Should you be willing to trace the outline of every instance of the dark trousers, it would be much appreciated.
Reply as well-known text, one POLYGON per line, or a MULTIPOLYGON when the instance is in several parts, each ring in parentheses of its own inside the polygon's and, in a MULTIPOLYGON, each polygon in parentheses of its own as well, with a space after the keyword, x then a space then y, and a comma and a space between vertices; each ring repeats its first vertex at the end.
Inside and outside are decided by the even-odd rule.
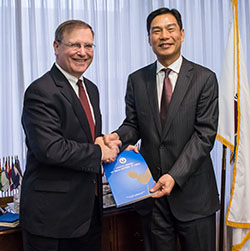
POLYGON ((41 236, 34 235, 25 230, 23 232, 23 243, 24 251, 101 251, 101 226, 100 219, 98 216, 98 203, 96 199, 94 211, 91 221, 90 227, 88 232, 84 236, 77 238, 66 238, 60 239, 52 238, 41 236))
POLYGON ((177 220, 171 212, 168 202, 167 197, 163 197, 159 199, 156 199, 153 210, 152 215, 152 223, 151 225, 153 248, 154 251, 177 251, 177 234, 179 237, 182 251, 216 251, 216 221, 215 214, 207 217, 201 218, 195 220, 184 222, 177 220))
POLYGON ((144 251, 153 251, 152 244, 151 226, 151 213, 149 213, 149 214, 141 216, 140 215, 141 220, 143 233, 144 245, 144 251))

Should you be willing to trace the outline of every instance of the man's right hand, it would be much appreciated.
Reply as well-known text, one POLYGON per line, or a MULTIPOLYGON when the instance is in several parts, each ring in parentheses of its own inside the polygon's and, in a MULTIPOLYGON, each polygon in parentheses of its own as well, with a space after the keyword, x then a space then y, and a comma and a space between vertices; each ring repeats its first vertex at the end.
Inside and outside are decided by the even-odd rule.
POLYGON ((105 145, 106 145, 110 148, 113 149, 111 148, 121 147, 122 144, 119 138, 119 135, 116 133, 112 133, 110 134, 104 135, 103 138, 105 145))
MULTIPOLYGON (((105 163, 113 162, 116 158, 118 153, 119 153, 119 149, 118 145, 113 145, 113 147, 112 148, 105 145, 103 137, 97 137, 94 143, 97 144, 101 147, 102 155, 102 161, 105 163)), ((117 143, 121 142, 118 139, 117 143)))
MULTIPOLYGON (((110 134, 104 135, 104 137, 103 137, 105 145, 106 145, 111 148, 116 147, 121 147, 122 143, 120 140, 119 135, 116 133, 112 133, 110 134)), ((137 153, 139 153, 139 150, 137 146, 135 145, 130 145, 124 150, 132 150, 137 153)))

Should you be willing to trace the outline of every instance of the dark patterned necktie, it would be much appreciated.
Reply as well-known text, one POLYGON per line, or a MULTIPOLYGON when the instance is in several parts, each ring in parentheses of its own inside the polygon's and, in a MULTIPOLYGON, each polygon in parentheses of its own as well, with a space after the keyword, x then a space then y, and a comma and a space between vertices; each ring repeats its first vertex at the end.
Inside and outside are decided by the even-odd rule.
POLYGON ((168 106, 170 102, 172 95, 172 86, 169 78, 169 74, 171 70, 172 69, 166 68, 168 69, 164 69, 165 73, 165 77, 163 85, 162 96, 161 101, 160 112, 160 116, 162 128, 164 127, 166 121, 168 106))
POLYGON ((82 82, 83 81, 79 79, 77 83, 77 84, 79 88, 78 90, 79 96, 80 101, 83 107, 87 117, 91 132, 92 138, 94 141, 95 137, 95 127, 94 122, 91 111, 88 99, 84 88, 82 82))

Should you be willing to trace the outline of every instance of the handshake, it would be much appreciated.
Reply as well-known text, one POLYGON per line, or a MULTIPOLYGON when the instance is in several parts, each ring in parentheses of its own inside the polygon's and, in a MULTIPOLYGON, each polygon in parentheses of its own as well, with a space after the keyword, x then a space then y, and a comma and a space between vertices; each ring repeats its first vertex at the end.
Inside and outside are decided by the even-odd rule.
MULTIPOLYGON (((104 137, 97 137, 94 143, 94 144, 98 144, 101 148, 102 152, 102 161, 105 163, 109 163, 114 161, 120 151, 120 146, 121 148, 122 143, 117 133, 111 133, 113 134, 109 134, 102 136, 104 137)), ((133 150, 138 153, 138 149, 137 146, 130 145, 124 150, 133 150)))

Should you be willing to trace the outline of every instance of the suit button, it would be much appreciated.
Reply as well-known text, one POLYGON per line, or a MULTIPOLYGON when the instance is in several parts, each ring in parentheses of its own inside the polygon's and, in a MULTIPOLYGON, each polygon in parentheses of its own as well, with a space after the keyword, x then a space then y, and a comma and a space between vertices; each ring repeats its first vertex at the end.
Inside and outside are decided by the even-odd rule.
POLYGON ((162 173, 162 171, 160 167, 161 166, 157 166, 156 168, 158 172, 157 177, 157 179, 155 180, 157 180, 161 177, 162 173))
POLYGON ((161 150, 165 148, 163 144, 161 144, 159 148, 161 149, 159 150, 161 150))

